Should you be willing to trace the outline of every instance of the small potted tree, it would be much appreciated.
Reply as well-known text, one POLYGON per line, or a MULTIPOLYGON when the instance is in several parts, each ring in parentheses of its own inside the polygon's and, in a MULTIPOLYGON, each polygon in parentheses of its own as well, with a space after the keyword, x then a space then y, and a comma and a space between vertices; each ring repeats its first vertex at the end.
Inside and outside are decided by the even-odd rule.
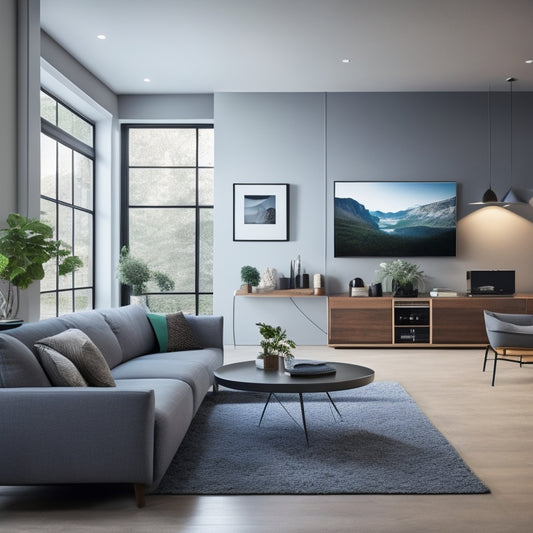
POLYGON ((130 287, 130 295, 132 299, 132 303, 137 303, 146 307, 145 295, 147 283, 152 279, 155 281, 160 291, 164 292, 173 290, 175 286, 174 281, 169 278, 166 274, 158 271, 152 271, 146 262, 131 255, 127 247, 123 246, 121 250, 117 272, 117 278, 123 284, 130 287))
POLYGON ((243 284, 241 288, 245 290, 249 293, 252 292, 252 288, 258 285, 260 281, 260 273, 256 268, 252 266, 246 265, 241 268, 241 280, 243 284))
POLYGON ((260 342, 261 350, 256 361, 256 366, 265 370, 278 370, 280 358, 283 362, 292 360, 293 357, 292 350, 297 346, 293 340, 287 339, 287 332, 279 326, 275 327, 261 322, 256 324, 259 328, 259 332, 263 338, 260 342))
POLYGON ((35 281, 43 280, 45 274, 43 265, 49 261, 54 259, 58 261, 58 274, 62 276, 73 272, 84 264, 79 257, 72 255, 69 247, 61 241, 53 239, 54 232, 52 227, 47 224, 36 219, 29 218, 12 212, 7 219, 8 228, 0 229, 0 279, 7 283, 7 289, 0 292, 0 319, 7 320, 16 317, 18 310, 20 289, 26 289, 35 281))

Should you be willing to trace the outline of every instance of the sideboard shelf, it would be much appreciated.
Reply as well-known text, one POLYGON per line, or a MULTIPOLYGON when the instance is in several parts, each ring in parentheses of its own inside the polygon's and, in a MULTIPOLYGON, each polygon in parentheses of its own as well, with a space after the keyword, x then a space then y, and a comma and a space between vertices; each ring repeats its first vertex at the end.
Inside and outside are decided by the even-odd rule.
POLYGON ((488 342, 485 331, 483 310, 506 313, 524 313, 533 314, 533 294, 519 294, 514 296, 489 297, 485 296, 475 297, 464 296, 435 298, 428 296, 420 296, 416 298, 395 298, 391 296, 373 297, 328 296, 328 345, 336 348, 363 347, 484 347, 488 342))

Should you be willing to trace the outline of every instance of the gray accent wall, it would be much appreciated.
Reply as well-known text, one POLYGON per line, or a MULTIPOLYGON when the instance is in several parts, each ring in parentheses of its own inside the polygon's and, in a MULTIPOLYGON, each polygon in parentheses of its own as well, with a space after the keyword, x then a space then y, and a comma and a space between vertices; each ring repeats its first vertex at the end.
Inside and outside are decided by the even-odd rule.
MULTIPOLYGON (((236 297, 233 323, 233 292, 240 286, 240 266, 250 263, 262 272, 268 265, 287 275, 290 260, 300 254, 307 273, 325 273, 327 294, 346 294, 349 279, 360 276, 367 284, 376 280, 375 272, 381 261, 396 258, 334 258, 333 253, 333 185, 335 180, 399 180, 456 181, 458 185, 457 257, 432 258, 428 257, 406 258, 420 265, 427 275, 426 289, 444 286, 466 291, 466 271, 472 269, 516 269, 517 292, 533 292, 533 278, 531 274, 533 231, 531 207, 514 207, 508 210, 500 207, 474 208, 468 202, 479 200, 489 184, 488 93, 277 93, 259 94, 220 93, 215 95, 215 261, 214 273, 215 313, 225 315, 225 343, 233 343, 233 326, 237 344, 258 344, 256 321, 282 325, 298 344, 326 344, 326 302, 324 298, 294 300, 299 309, 289 300, 236 297), (236 242, 232 241, 233 183, 281 182, 291 184, 291 233, 289 242, 236 242)), ((533 94, 515 92, 513 102, 513 161, 511 178, 510 153, 509 94, 491 93, 492 159, 492 186, 500 199, 510 186, 533 187, 533 94)))

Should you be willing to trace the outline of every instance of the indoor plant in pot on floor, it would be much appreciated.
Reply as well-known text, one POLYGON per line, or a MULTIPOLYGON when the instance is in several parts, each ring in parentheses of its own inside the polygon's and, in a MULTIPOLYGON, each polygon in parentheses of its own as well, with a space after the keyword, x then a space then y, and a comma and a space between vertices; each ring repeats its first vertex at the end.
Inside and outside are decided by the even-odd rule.
POLYGON ((260 342, 261 351, 256 360, 256 366, 265 370, 278 370, 280 360, 283 362, 293 360, 292 348, 293 350, 296 346, 295 342, 287 338, 286 330, 282 330, 280 326, 276 327, 260 322, 255 324, 259 327, 259 332, 263 338, 260 342))
POLYGON ((5 290, 0 289, 0 319, 5 320, 13 319, 17 316, 19 303, 18 297, 20 289, 26 289, 35 281, 43 280, 45 273, 43 265, 51 260, 56 260, 58 265, 58 272, 60 276, 71 273, 81 267, 83 263, 79 257, 72 255, 69 247, 61 241, 53 239, 54 231, 52 227, 47 224, 36 219, 32 219, 16 213, 11 213, 7 219, 7 228, 0 229, 0 280, 4 281, 5 290))

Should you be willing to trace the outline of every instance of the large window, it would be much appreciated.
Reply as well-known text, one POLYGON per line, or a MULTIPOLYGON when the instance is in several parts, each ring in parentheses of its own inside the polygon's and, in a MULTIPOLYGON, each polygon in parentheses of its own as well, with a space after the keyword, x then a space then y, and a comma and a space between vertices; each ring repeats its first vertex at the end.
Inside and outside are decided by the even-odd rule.
POLYGON ((41 220, 54 228, 56 238, 66 243, 83 262, 84 266, 71 275, 58 277, 57 264, 50 262, 45 265, 45 277, 41 283, 41 318, 56 316, 65 313, 94 307, 93 245, 94 225, 94 125, 51 95, 41 90, 41 220))
MULTIPOLYGON (((147 286, 148 307, 154 312, 170 312, 179 310, 192 314, 212 314, 213 216, 214 135, 212 126, 182 126, 124 125, 122 130, 123 160, 123 227, 122 244, 127 245, 132 256, 144 260, 152 271, 163 272, 175 282, 174 291, 161 293, 152 279, 147 286)), ((124 291, 123 301, 129 296, 124 291)))

